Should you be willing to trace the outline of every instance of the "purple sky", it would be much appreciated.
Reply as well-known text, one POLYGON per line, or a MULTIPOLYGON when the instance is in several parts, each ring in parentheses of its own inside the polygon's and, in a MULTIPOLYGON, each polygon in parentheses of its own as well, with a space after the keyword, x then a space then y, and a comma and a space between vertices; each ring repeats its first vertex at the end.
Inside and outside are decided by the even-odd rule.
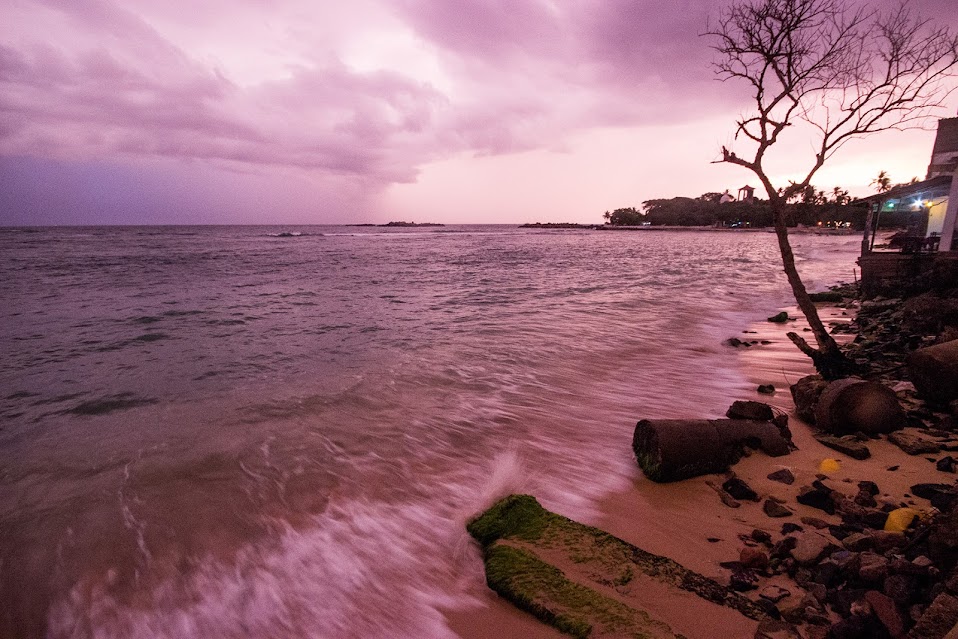
MULTIPOLYGON (((274 223, 379 222, 399 219, 456 223, 551 221, 600 222, 603 211, 653 198, 735 189, 756 179, 738 167, 709 164, 732 138, 734 118, 749 105, 746 87, 714 80, 708 39, 698 36, 721 3, 699 0, 668 2, 641 0, 368 0, 189 0, 5 0, 0 11, 0 224, 141 223, 274 223)), ((868 183, 881 169, 902 181, 925 172, 934 135, 930 130, 882 134, 846 147, 815 182, 821 189, 841 185, 860 195, 868 192, 868 183)), ((807 165, 809 142, 798 137, 788 141, 776 170, 783 177, 807 165)), ((912 0, 919 12, 958 28, 955 0, 912 0)), ((958 101, 952 97, 941 115, 955 115, 958 101)))

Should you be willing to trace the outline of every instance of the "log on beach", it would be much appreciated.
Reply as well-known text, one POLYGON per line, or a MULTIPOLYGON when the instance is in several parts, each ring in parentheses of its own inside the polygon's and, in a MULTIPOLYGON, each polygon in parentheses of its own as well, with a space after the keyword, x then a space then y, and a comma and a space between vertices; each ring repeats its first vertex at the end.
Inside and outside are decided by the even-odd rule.
POLYGON ((825 432, 836 435, 852 434, 861 432, 871 435, 899 430, 906 425, 906 415, 893 391, 879 383, 853 378, 847 378, 832 382, 824 389, 814 409, 816 426, 825 432))
POLYGON ((783 456, 791 451, 790 443, 775 424, 767 421, 734 419, 717 420, 640 420, 636 426, 633 439, 633 450, 639 465, 648 478, 658 482, 671 482, 711 473, 724 472, 742 456, 744 447, 757 448, 771 456, 783 456))

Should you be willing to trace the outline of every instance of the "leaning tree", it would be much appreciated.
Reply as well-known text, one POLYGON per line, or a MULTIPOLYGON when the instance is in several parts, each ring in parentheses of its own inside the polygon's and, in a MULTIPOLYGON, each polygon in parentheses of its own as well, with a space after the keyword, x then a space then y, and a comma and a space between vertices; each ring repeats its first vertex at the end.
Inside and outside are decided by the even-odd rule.
POLYGON ((958 68, 958 39, 947 30, 915 17, 903 3, 890 12, 875 10, 871 6, 837 0, 736 0, 720 14, 717 22, 706 34, 714 38, 718 59, 715 65, 719 79, 741 81, 749 87, 752 107, 736 121, 735 148, 723 147, 720 161, 745 167, 755 174, 767 192, 785 272, 798 305, 808 321, 818 346, 814 348, 795 332, 787 334, 800 350, 811 357, 818 371, 827 378, 841 377, 854 369, 824 326, 798 273, 788 235, 786 202, 806 189, 820 168, 849 140, 880 131, 919 127, 955 88, 949 83, 958 68), (799 175, 804 177, 779 185, 773 184, 769 165, 775 145, 788 135, 801 136, 811 144, 811 152, 799 175))

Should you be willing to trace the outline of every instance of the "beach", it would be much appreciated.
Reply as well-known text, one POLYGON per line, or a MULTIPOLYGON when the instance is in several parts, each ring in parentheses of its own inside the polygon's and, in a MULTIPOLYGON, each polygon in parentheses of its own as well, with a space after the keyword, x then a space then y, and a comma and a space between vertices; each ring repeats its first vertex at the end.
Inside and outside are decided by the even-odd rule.
MULTIPOLYGON (((925 509, 928 503, 909 497, 910 487, 919 483, 945 480, 926 456, 910 455, 885 439, 869 441, 870 459, 857 460, 823 446, 813 438, 814 427, 799 419, 788 387, 800 378, 816 373, 809 359, 784 337, 787 330, 801 331, 808 325, 794 306, 784 309, 793 320, 785 326, 761 320, 746 327, 739 338, 758 343, 735 352, 753 389, 770 383, 777 389, 771 395, 754 390, 728 399, 763 402, 788 415, 791 434, 797 450, 776 459, 755 450, 730 469, 764 500, 770 496, 786 505, 793 515, 782 518, 770 518, 759 503, 744 502, 732 509, 721 501, 713 486, 722 483, 723 475, 707 475, 672 483, 659 484, 646 479, 637 468, 630 486, 603 499, 597 527, 646 551, 673 559, 684 566, 721 583, 728 583, 730 571, 719 564, 738 560, 744 539, 749 547, 756 531, 766 532, 773 541, 783 538, 782 524, 791 524, 822 535, 840 547, 841 542, 801 520, 840 523, 842 518, 796 502, 801 487, 824 477, 830 486, 854 498, 860 481, 873 481, 881 488, 877 498, 925 509), (767 476, 786 468, 796 479, 790 486, 773 480, 767 476), (838 462, 824 471, 821 462, 828 460, 838 462)), ((714 637, 752 639, 759 623, 738 615, 718 614, 720 607, 707 610, 692 605, 687 592, 669 590, 649 595, 647 611, 690 639, 714 637)), ((547 627, 528 627, 528 618, 518 618, 508 604, 491 593, 483 609, 449 615, 450 625, 462 638, 477 639, 507 636, 556 637, 565 636, 547 627)), ((750 595, 753 600, 761 588, 778 587, 791 593, 778 606, 783 609, 796 605, 807 592, 786 575, 766 577, 750 595)), ((847 323, 854 315, 854 310, 823 304, 819 308, 826 325, 847 323)), ((725 415, 702 415, 689 408, 689 418, 719 418, 725 415)), ((847 342, 850 335, 838 335, 839 342, 847 342)))

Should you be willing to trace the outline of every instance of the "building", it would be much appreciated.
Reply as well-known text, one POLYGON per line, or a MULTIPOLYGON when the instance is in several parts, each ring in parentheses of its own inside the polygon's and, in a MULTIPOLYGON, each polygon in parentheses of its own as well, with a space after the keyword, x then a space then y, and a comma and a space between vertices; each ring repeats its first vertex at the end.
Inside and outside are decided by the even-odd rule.
POLYGON ((862 271, 862 288, 866 296, 877 293, 888 287, 899 286, 907 280, 917 277, 943 263, 958 264, 958 159, 958 117, 940 120, 925 180, 895 187, 886 192, 867 197, 857 201, 870 207, 862 244, 862 254, 858 261, 862 271), (907 225, 905 231, 897 234, 887 247, 876 247, 875 238, 882 216, 895 215, 907 225))

